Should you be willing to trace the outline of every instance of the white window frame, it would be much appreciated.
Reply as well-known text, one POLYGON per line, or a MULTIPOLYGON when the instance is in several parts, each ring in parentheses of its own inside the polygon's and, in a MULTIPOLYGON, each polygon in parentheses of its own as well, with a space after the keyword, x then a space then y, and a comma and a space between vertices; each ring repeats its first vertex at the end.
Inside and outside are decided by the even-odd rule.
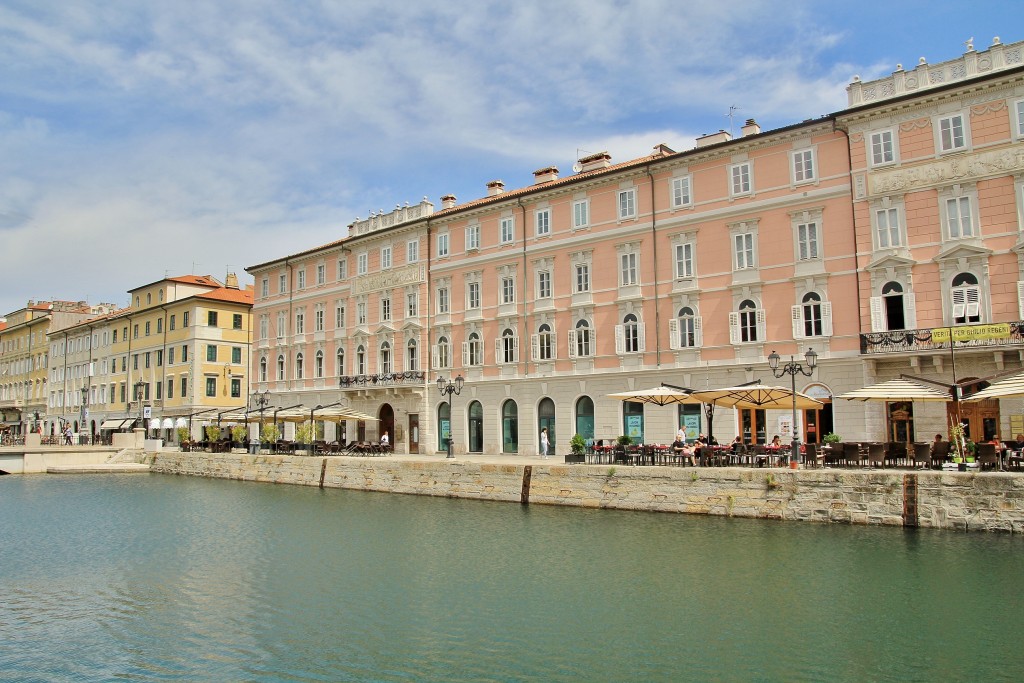
POLYGON ((934 124, 935 128, 935 142, 936 148, 940 154, 945 154, 963 151, 971 148, 970 137, 969 118, 962 111, 936 117, 934 124), (960 144, 957 144, 955 120, 959 122, 960 144))
POLYGON ((679 280, 693 279, 695 273, 694 262, 694 242, 688 241, 674 245, 674 258, 675 278, 679 280))
POLYGON ((439 233, 437 236, 437 254, 439 258, 448 257, 449 253, 449 237, 448 233, 439 233))
POLYGON ((899 206, 890 206, 888 207, 874 207, 872 215, 873 229, 873 239, 877 249, 899 248, 903 246, 903 229, 901 212, 899 206), (892 224, 895 219, 895 230, 892 224), (897 240, 892 240, 894 235, 897 240), (883 244, 883 234, 885 239, 883 244))
POLYGON ((968 194, 963 194, 955 197, 942 197, 940 207, 943 218, 944 229, 947 239, 954 240, 970 239, 978 236, 977 223, 975 219, 972 197, 968 194), (966 215, 963 213, 966 207, 966 215), (965 221, 967 226, 964 230, 965 221))
POLYGON ((766 319, 765 310, 759 306, 752 309, 743 309, 729 312, 730 339, 730 343, 735 344, 753 344, 764 343, 766 340, 766 319), (742 340, 743 329, 740 324, 741 316, 744 312, 745 313, 754 315, 754 339, 742 340))
POLYGON ((817 166, 815 150, 812 146, 811 148, 798 149, 791 152, 791 171, 793 184, 798 184, 811 183, 817 181, 817 166))
POLYGON ((691 310, 691 315, 680 315, 682 308, 674 317, 669 319, 669 328, 670 334, 669 338, 670 348, 674 350, 680 350, 703 347, 702 328, 702 318, 692 306, 682 307, 691 310), (690 340, 691 333, 693 338, 691 345, 690 340))
POLYGON ((589 227, 589 200, 585 199, 581 200, 573 201, 573 229, 579 229, 589 227))
POLYGON ((380 269, 382 270, 391 269, 393 260, 392 257, 392 250, 391 246, 385 246, 380 248, 380 269))
POLYGON ((551 210, 547 208, 535 211, 535 235, 538 237, 551 235, 551 210))
POLYGON ((343 329, 345 326, 345 321, 346 307, 344 304, 338 303, 335 308, 335 325, 336 329, 343 329))
POLYGON ((895 164, 898 160, 897 137, 893 129, 886 129, 869 133, 866 139, 866 151, 869 164, 872 167, 881 167, 895 164), (888 140, 884 140, 885 136, 888 136, 888 140), (878 152, 876 156, 876 147, 878 147, 878 152))
POLYGON ((392 318, 391 299, 389 295, 384 295, 380 297, 380 320, 383 322, 390 322, 392 318))
POLYGON ((467 310, 479 310, 481 306, 481 283, 473 281, 467 283, 467 310))
POLYGON ((619 281, 621 287, 634 286, 638 284, 638 277, 637 262, 638 264, 637 252, 631 251, 620 254, 619 281))
POLYGON ((317 264, 316 269, 316 285, 322 285, 326 283, 326 268, 325 264, 317 264))
POLYGON ((556 334, 552 329, 550 324, 545 323, 540 326, 537 333, 531 335, 531 360, 538 362, 549 362, 557 359, 557 343, 556 334))
POLYGON ((367 274, 368 270, 368 255, 365 251, 357 255, 357 275, 363 275, 367 274))
POLYGON ((552 298, 552 273, 548 270, 539 270, 537 273, 537 293, 536 295, 538 299, 548 299, 552 298))
POLYGON ((297 276, 297 289, 302 290, 306 289, 306 273, 305 266, 299 268, 296 272, 297 276))
POLYGON ((279 293, 284 294, 282 293, 287 293, 288 289, 287 288, 287 274, 279 274, 279 293))
POLYGON ((642 318, 635 314, 628 314, 626 317, 632 316, 635 320, 627 322, 624 317, 623 321, 615 326, 616 355, 635 354, 645 353, 645 328, 642 318), (630 339, 626 333, 627 326, 635 326, 636 334, 635 339, 630 339), (630 341, 635 342, 635 348, 628 348, 630 341))
POLYGON ((738 197, 750 195, 753 191, 753 177, 752 162, 746 161, 729 165, 729 185, 731 197, 738 197))
POLYGON ((418 317, 418 307, 419 299, 418 292, 415 291, 407 293, 406 300, 407 304, 406 315, 407 318, 414 318, 418 317))
POLYGON ((501 303, 504 305, 515 303, 515 278, 512 276, 502 276, 500 280, 500 289, 501 303))
POLYGON ((419 261, 419 239, 408 240, 406 247, 406 259, 407 263, 414 263, 419 261))
POLYGON ((619 220, 627 220, 637 218, 636 197, 636 188, 629 188, 631 189, 619 190, 617 194, 617 214, 619 220))
POLYGON ((448 314, 450 311, 450 294, 448 286, 442 286, 437 288, 437 313, 441 315, 448 314))
POLYGON ((347 259, 342 258, 337 261, 337 278, 339 281, 343 280, 347 278, 347 259))
POLYGON ((589 263, 577 263, 575 266, 575 280, 574 282, 575 292, 579 294, 586 293, 591 291, 591 283, 589 269, 589 263))
POLYGON ((514 217, 510 216, 500 218, 499 227, 499 238, 500 244, 512 244, 515 239, 515 224, 514 217))
POLYGON ((261 297, 266 299, 269 295, 269 278, 264 276, 261 280, 261 297))
POLYGON ((466 227, 466 247, 467 251, 477 251, 480 247, 480 228, 479 224, 474 224, 466 227))
POLYGON ((812 292, 819 297, 816 302, 802 301, 791 308, 792 326, 792 332, 794 339, 805 339, 819 337, 831 337, 833 333, 831 303, 824 300, 818 292, 812 292), (808 334, 806 328, 807 324, 806 307, 818 305, 820 309, 821 321, 821 334, 808 334))
POLYGON ((324 304, 320 303, 315 305, 314 314, 314 332, 324 332, 325 324, 325 313, 324 304))
POLYGON ((357 302, 356 307, 356 325, 367 325, 367 306, 366 302, 357 302))
POLYGON ((577 321, 573 329, 568 331, 568 354, 569 358, 591 357, 594 355, 594 330, 589 321, 582 319, 577 321))
POLYGON ((983 322, 981 307, 981 285, 977 284, 950 286, 950 300, 952 307, 952 324, 977 324, 983 322))
POLYGON ((692 206, 693 202, 692 197, 692 176, 689 174, 672 177, 670 186, 671 200, 672 208, 680 208, 692 206))
POLYGON ((799 261, 821 260, 820 239, 821 232, 818 220, 808 220, 803 222, 798 222, 796 227, 797 235, 797 255, 799 261))
POLYGON ((757 235, 753 232, 740 232, 733 235, 733 254, 734 270, 738 271, 757 268, 757 235))

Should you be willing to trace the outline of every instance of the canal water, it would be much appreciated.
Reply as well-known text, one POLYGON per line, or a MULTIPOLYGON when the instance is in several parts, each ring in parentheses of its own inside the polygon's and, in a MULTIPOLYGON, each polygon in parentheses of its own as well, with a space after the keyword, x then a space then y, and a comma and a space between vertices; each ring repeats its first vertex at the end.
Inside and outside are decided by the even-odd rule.
POLYGON ((1024 541, 1018 536, 856 527, 518 505, 154 475, 0 476, 0 681, 1017 681, 1024 671, 1022 587, 1024 580, 1024 541))

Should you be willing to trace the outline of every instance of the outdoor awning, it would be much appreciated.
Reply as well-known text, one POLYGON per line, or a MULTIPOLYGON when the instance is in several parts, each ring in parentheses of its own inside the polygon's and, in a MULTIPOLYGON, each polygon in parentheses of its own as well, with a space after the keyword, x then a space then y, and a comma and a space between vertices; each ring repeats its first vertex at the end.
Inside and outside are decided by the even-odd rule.
POLYGON ((372 421, 377 419, 377 418, 353 409, 345 407, 329 407, 313 410, 314 420, 331 421, 355 420, 372 421))
POLYGON ((101 431, 108 430, 117 430, 122 429, 127 422, 134 422, 134 419, 120 419, 106 420, 102 422, 99 428, 101 431))
POLYGON ((693 398, 691 391, 684 390, 663 386, 653 388, 634 391, 613 393, 606 396, 623 401, 645 403, 660 405, 681 404, 699 404, 700 400, 693 398))
POLYGON ((1022 373, 993 383, 989 386, 964 400, 967 401, 973 401, 996 398, 1017 398, 1024 397, 1024 373, 1022 373))
POLYGON ((822 402, 804 394, 787 388, 758 384, 750 384, 718 389, 694 390, 691 395, 693 399, 718 406, 743 409, 791 409, 794 405, 798 409, 817 409, 823 406, 822 402))
POLYGON ((952 397, 950 393, 936 386, 926 385, 906 378, 898 378, 841 394, 839 398, 850 400, 871 401, 951 401, 952 397))
POLYGON ((162 420, 161 427, 164 429, 172 429, 174 426, 174 422, 171 418, 167 417, 162 420))
POLYGON ((174 424, 176 428, 183 428, 187 426, 187 422, 185 418, 181 417, 177 417, 174 424))

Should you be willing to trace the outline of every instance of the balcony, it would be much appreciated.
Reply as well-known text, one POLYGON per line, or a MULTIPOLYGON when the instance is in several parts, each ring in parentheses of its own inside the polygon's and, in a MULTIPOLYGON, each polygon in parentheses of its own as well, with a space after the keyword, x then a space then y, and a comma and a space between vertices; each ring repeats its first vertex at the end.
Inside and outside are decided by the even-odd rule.
POLYGON ((426 379, 426 373, 415 371, 366 375, 344 376, 339 377, 339 386, 343 389, 349 388, 378 387, 409 385, 422 385, 426 379))
POLYGON ((966 325, 867 333, 860 335, 860 346, 862 355, 950 350, 951 342, 955 350, 975 348, 985 348, 989 349, 1024 346, 1024 320, 1005 323, 966 325))

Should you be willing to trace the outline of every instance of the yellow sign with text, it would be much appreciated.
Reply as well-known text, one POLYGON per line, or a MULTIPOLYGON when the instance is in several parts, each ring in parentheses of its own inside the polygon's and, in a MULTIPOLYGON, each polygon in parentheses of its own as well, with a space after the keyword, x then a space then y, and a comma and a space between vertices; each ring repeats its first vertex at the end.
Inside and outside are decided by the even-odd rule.
POLYGON ((931 329, 932 341, 938 343, 945 343, 950 341, 951 335, 953 341, 962 343, 979 340, 1009 339, 1012 330, 1007 322, 999 324, 990 324, 937 328, 931 329))

